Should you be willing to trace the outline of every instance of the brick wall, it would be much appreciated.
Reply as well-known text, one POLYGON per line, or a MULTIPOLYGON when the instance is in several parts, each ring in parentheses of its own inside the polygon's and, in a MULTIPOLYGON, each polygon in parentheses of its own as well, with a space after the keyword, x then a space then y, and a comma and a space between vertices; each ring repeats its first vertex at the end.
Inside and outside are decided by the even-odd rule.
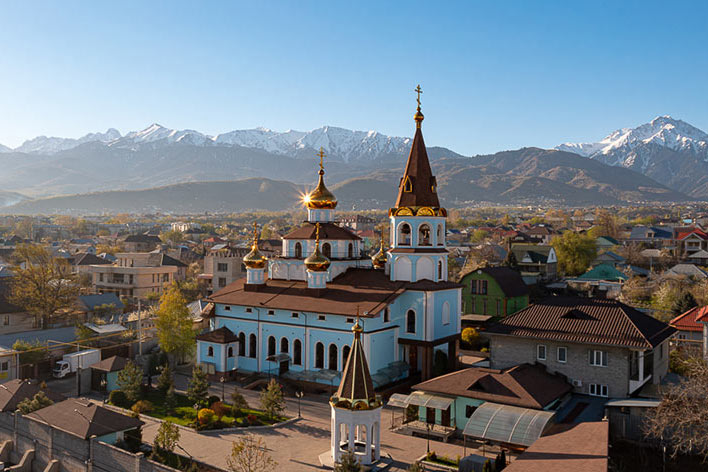
POLYGON ((589 394, 589 383, 608 385, 608 397, 627 397, 629 388, 629 350, 619 348, 594 346, 582 344, 562 343, 504 336, 490 336, 490 364, 492 368, 503 369, 523 363, 536 363, 545 364, 550 373, 558 372, 566 376, 570 379, 582 381, 582 386, 574 388, 576 393, 589 394), (589 364, 589 349, 600 349, 608 352, 608 367, 593 366, 589 364), (557 348, 562 346, 567 348, 567 363, 560 363, 557 359, 557 348), (540 343, 546 346, 546 361, 537 360, 537 347, 540 343))

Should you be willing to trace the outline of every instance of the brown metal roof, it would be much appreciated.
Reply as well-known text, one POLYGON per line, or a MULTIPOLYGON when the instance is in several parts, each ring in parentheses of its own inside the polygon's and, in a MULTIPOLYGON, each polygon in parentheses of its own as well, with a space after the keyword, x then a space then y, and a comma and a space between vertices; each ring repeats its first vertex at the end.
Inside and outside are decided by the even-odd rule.
POLYGON ((84 398, 71 398, 36 411, 27 415, 84 439, 88 439, 91 435, 102 436, 117 432, 135 429, 144 424, 141 420, 130 417, 98 405, 84 398))
POLYGON ((119 356, 112 356, 90 366, 93 370, 105 372, 113 372, 120 371, 124 369, 127 363, 127 359, 123 357, 119 356))
POLYGON ((196 337, 197 340, 215 343, 224 344, 238 341, 238 336, 233 333, 228 327, 222 327, 215 330, 204 333, 197 336, 196 337))
POLYGON ((565 377, 559 374, 550 374, 542 364, 522 364, 505 370, 478 368, 473 367, 441 376, 418 384, 411 388, 430 393, 436 393, 477 399, 510 405, 538 409, 542 409, 555 400, 572 391, 573 387, 567 381, 565 377))
POLYGON ((337 402, 344 400, 348 408, 355 409, 365 409, 378 406, 377 399, 364 350, 361 344, 360 334, 361 330, 358 323, 353 327, 354 335, 354 339, 346 363, 339 386, 333 398, 336 398, 337 402))
POLYGON ((614 300, 573 297, 551 297, 539 303, 531 305, 524 309, 503 319, 487 328, 485 333, 590 344, 602 344, 633 348, 644 348, 651 349, 672 335, 676 330, 668 325, 627 305, 614 300))
MULTIPOLYGON (((324 240, 328 239, 335 240, 360 240, 361 238, 347 228, 341 227, 333 223, 320 223, 320 239, 324 240)), ((314 240, 316 237, 316 225, 312 223, 306 222, 300 227, 292 231, 283 237, 283 239, 301 239, 306 240, 310 239, 314 240)))
POLYGON ((436 247, 404 248, 400 248, 390 249, 389 252, 394 253, 446 253, 450 252, 445 248, 440 247, 436 247))
POLYGON ((395 207, 439 207, 440 205, 436 190, 436 181, 431 169, 421 129, 417 127, 414 137, 403 177, 400 182, 398 196, 395 207), (408 192, 405 191, 405 184, 408 179, 412 187, 412 191, 408 192))

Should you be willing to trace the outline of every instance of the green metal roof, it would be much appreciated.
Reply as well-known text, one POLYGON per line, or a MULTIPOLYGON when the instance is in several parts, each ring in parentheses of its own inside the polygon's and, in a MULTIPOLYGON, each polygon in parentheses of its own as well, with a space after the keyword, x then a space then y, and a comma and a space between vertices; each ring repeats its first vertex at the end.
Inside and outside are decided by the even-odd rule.
POLYGON ((577 278, 583 280, 620 281, 628 280, 628 276, 609 264, 600 264, 577 278))

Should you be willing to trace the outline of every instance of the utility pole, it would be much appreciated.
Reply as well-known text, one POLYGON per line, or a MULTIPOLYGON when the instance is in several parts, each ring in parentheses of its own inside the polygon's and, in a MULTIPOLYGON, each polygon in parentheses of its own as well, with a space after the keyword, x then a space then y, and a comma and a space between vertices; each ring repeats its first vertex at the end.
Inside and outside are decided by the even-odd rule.
POLYGON ((141 301, 139 297, 138 300, 138 334, 139 354, 140 358, 142 355, 142 323, 141 318, 142 320, 141 301))

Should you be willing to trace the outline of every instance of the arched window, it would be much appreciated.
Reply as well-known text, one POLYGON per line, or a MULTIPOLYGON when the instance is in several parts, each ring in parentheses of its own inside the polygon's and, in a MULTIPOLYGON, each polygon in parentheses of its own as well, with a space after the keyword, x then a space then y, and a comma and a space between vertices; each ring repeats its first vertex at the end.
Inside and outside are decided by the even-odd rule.
POLYGON ((274 337, 269 335, 268 340, 268 356, 271 356, 275 355, 276 351, 276 341, 274 337))
POLYGON ((256 335, 252 333, 252 334, 249 335, 249 357, 254 358, 256 358, 257 354, 257 339, 256 335))
POLYGON ((400 245, 407 246, 411 244, 411 229, 410 225, 406 223, 402 223, 399 227, 399 231, 398 244, 400 245))
POLYGON ((246 348, 245 343, 246 339, 245 337, 245 333, 241 332, 238 336, 238 349, 239 353, 237 354, 241 357, 245 357, 245 350, 246 348))
POLYGON ((404 192, 410 193, 411 191, 412 193, 412 184, 410 179, 407 175, 404 182, 404 192))
POLYGON ((329 351, 328 368, 331 370, 338 370, 338 349, 336 345, 331 343, 329 347, 329 351))
POLYGON ((427 224, 423 224, 419 226, 418 237, 418 246, 428 246, 432 245, 431 242, 430 226, 427 224))
POLYGON ((293 364, 296 365, 302 365, 302 344, 300 340, 299 339, 295 339, 293 343, 293 364))
POLYGON ((328 242, 322 244, 322 253, 325 257, 330 258, 331 258, 331 254, 332 252, 330 243, 326 243, 328 242))
POLYGON ((320 368, 320 369, 324 368, 324 345, 320 342, 318 342, 315 347, 315 368, 320 368))
POLYGON ((441 260, 439 260, 438 263, 438 281, 441 281, 443 278, 442 272, 443 270, 443 264, 441 260))
POLYGON ((302 258, 302 246, 300 242, 296 242, 295 247, 295 258, 300 259, 302 258))
POLYGON ((342 350, 342 369, 344 369, 348 360, 350 352, 351 349, 349 345, 345 345, 342 350))
POLYGON ((444 302, 442 308, 442 324, 447 326, 450 322, 450 305, 448 302, 444 302))
POLYGON ((408 333, 415 334, 416 330, 416 315, 414 311, 409 309, 406 315, 406 332, 408 333))
POLYGON ((227 352, 227 357, 231 358, 234 357, 233 354, 233 347, 231 346, 229 346, 227 352))
POLYGON ((289 343, 287 338, 283 337, 282 339, 281 337, 280 348, 280 352, 285 354, 289 353, 289 343))
POLYGON ((353 245, 354 244, 350 243, 348 245, 348 258, 351 259, 353 258, 353 245))
POLYGON ((445 242, 445 237, 443 233, 443 226, 442 224, 438 224, 437 229, 437 245, 439 246, 443 246, 445 242))
POLYGON ((207 356, 209 357, 213 357, 214 355, 214 348, 212 346, 208 346, 207 352, 207 356))

